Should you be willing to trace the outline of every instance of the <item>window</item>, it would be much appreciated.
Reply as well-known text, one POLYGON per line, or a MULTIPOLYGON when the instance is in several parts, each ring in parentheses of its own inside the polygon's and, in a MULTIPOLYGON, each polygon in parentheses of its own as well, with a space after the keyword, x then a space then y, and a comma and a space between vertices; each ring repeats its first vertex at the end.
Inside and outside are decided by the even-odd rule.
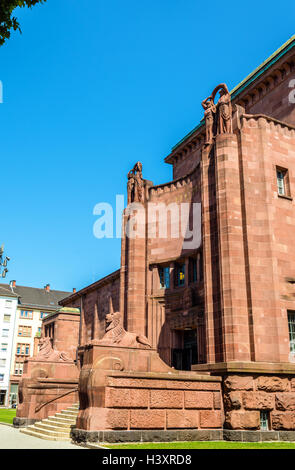
POLYGON ((23 362, 15 362, 15 369, 14 374, 17 375, 22 375, 23 373, 23 364, 24 366, 23 362))
POLYGON ((178 264, 180 265, 176 265, 175 270, 176 268, 176 286, 183 286, 185 283, 185 264, 178 264))
POLYGON ((269 413, 266 411, 260 411, 260 430, 263 431, 267 431, 269 430, 268 417, 269 413))
POLYGON ((1 346, 1 350, 2 352, 6 352, 7 350, 7 348, 8 344, 6 343, 2 343, 1 346))
POLYGON ((2 337, 8 337, 9 335, 9 329, 3 329, 2 332, 2 337))
POLYGON ((2 359, 1 357, 0 362, 0 367, 5 367, 6 363, 6 359, 2 359))
POLYGON ((5 314, 4 315, 4 322, 6 323, 10 323, 11 317, 11 315, 5 314))
POLYGON ((32 319, 33 317, 33 312, 31 311, 25 311, 21 310, 20 314, 20 318, 32 319))
POLYGON ((30 326, 25 326, 19 325, 18 334, 18 336, 29 337, 31 337, 32 331, 32 327, 30 326))
POLYGON ((196 258, 190 258, 189 261, 189 281, 190 283, 194 283, 198 281, 198 262, 196 258))
POLYGON ((40 312, 40 317, 41 321, 42 319, 47 317, 48 313, 44 312, 40 312))
POLYGON ((159 271, 160 285, 161 288, 170 288, 170 267, 168 266, 166 267, 159 267, 159 271))
POLYGON ((278 195, 281 196, 290 196, 289 179, 288 169, 278 168, 277 166, 277 181, 278 195))
POLYGON ((5 308, 9 308, 8 309, 12 308, 12 301, 10 300, 6 300, 5 303, 5 308))
POLYGON ((0 382, 3 381, 4 381, 4 374, 0 374, 0 382))
POLYGON ((24 344, 18 343, 17 346, 17 350, 16 354, 19 355, 29 355, 30 353, 30 345, 28 344, 24 344))
POLYGON ((288 312, 288 318, 289 336, 290 352, 294 354, 295 354, 295 312, 288 312))

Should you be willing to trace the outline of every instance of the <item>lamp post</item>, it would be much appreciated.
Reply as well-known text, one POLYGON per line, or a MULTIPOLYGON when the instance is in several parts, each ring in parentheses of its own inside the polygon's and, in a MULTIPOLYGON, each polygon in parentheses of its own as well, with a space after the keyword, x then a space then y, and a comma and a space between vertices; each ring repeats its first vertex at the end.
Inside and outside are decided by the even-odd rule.
POLYGON ((3 244, 0 248, 0 276, 3 278, 5 278, 9 270, 7 269, 7 265, 10 260, 10 258, 9 257, 4 255, 4 246, 3 244))

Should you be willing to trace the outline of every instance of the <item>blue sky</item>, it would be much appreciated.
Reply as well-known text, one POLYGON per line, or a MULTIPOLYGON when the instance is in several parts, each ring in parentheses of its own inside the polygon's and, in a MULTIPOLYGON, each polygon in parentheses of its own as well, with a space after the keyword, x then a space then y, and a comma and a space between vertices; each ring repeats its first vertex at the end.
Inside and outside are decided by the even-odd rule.
POLYGON ((17 284, 40 287, 50 282, 52 289, 65 290, 79 289, 120 267, 120 239, 95 239, 92 226, 98 217, 93 215, 93 207, 100 202, 115 203, 115 194, 126 194, 127 173, 139 159, 143 164, 143 176, 157 184, 172 180, 172 168, 163 162, 172 147, 197 124, 202 116, 201 102, 219 82, 226 82, 231 89, 294 34, 294 1, 285 1, 280 9, 275 1, 224 2, 200 2, 196 0, 85 0, 48 0, 45 5, 16 11, 22 27, 22 35, 16 32, 0 50, 0 77, 4 90, 4 103, 0 104, 1 166, 1 209, 0 244, 4 243, 7 253, 11 258, 7 280, 16 279, 17 284))

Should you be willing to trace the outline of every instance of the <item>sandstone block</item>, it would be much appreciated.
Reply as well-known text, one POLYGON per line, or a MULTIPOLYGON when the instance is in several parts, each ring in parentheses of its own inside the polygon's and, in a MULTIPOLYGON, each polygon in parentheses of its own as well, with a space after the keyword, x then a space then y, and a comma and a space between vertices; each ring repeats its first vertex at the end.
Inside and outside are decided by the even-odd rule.
POLYGON ((259 411, 231 411, 226 413, 225 420, 226 426, 231 429, 259 429, 260 425, 260 415, 259 411))
POLYGON ((222 421, 221 412, 216 410, 213 411, 209 410, 202 410, 198 413, 200 413, 200 427, 205 429, 210 428, 221 428, 222 426, 222 421))
POLYGON ((198 428, 199 422, 199 412, 195 410, 167 410, 167 428, 173 428, 175 429, 180 428, 198 428))
POLYGON ((130 428, 137 429, 164 429, 165 427, 166 414, 165 410, 130 410, 130 428))
POLYGON ((150 390, 150 408, 183 408, 183 392, 176 390, 150 390))
POLYGON ((260 376, 257 380, 257 387, 259 390, 263 390, 267 392, 288 391, 289 389, 289 383, 287 378, 282 378, 273 376, 273 377, 264 376, 260 376))
POLYGON ((290 412, 284 411, 286 412, 272 412, 271 417, 272 429, 277 430, 294 430, 295 428, 295 414, 294 412, 290 412))
POLYGON ((253 382, 253 377, 249 376, 228 376, 224 382, 225 388, 225 389, 229 391, 234 390, 253 390, 254 380, 253 382))
POLYGON ((274 407, 274 394, 272 394, 265 392, 243 392, 242 397, 243 395, 243 404, 245 409, 254 410, 272 410, 274 407))
POLYGON ((106 388, 105 399, 105 406, 108 408, 147 408, 149 403, 149 390, 131 389, 118 389, 106 388))
POLYGON ((295 393, 277 393, 275 397, 276 407, 277 410, 281 410, 285 411, 286 410, 290 411, 295 410, 295 393))
POLYGON ((207 409, 212 409, 213 407, 213 393, 211 392, 188 391, 185 391, 184 394, 184 404, 185 408, 207 409))
POLYGON ((234 391, 224 395, 224 403, 226 410, 239 409, 241 408, 242 404, 242 397, 241 392, 234 391))

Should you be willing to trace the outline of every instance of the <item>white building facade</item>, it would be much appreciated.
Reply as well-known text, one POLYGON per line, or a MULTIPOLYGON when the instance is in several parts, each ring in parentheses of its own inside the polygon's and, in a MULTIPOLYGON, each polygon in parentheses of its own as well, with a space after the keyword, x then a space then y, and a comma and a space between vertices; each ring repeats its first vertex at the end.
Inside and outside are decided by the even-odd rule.
POLYGON ((0 406, 9 406, 9 397, 10 377, 11 363, 13 355, 13 343, 15 331, 15 323, 18 301, 18 297, 9 288, 0 288, 0 406))

